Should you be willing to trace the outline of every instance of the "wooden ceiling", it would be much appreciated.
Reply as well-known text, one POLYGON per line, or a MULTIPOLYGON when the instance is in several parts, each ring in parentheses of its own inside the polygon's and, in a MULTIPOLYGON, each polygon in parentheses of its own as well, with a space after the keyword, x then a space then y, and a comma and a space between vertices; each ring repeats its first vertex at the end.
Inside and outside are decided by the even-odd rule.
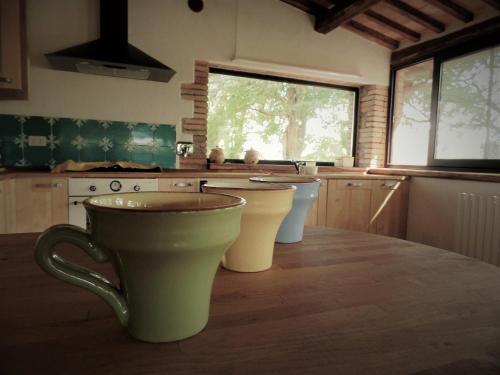
POLYGON ((280 0, 316 17, 314 27, 317 32, 326 34, 338 27, 342 27, 393 50, 399 48, 402 43, 406 45, 418 43, 424 34, 433 34, 437 36, 447 30, 447 28, 458 23, 465 27, 479 15, 487 13, 493 16, 500 14, 500 0, 280 0))

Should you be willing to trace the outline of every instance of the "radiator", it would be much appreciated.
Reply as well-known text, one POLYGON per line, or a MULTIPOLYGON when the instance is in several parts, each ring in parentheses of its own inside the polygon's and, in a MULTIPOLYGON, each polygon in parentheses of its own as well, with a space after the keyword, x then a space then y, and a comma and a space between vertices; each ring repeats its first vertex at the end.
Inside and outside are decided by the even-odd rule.
POLYGON ((456 220, 454 230, 454 250, 459 253, 471 257, 499 266, 500 266, 500 196, 495 195, 489 196, 471 193, 459 193, 458 196, 456 220))

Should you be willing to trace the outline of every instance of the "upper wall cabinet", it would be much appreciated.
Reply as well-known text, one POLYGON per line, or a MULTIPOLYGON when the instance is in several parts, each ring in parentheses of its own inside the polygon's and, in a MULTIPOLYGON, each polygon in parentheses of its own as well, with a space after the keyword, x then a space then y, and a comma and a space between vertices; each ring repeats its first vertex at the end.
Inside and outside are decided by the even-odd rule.
POLYGON ((0 99, 8 100, 11 99, 27 99, 28 95, 28 63, 26 33, 26 25, 25 0, 0 0, 0 99))

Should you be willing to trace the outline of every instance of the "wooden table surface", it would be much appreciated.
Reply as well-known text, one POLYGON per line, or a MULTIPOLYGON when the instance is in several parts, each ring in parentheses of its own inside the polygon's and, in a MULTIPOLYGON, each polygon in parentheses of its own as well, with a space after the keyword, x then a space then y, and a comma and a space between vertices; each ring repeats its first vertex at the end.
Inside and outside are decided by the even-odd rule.
MULTIPOLYGON (((220 269, 216 276, 208 326, 200 334, 180 342, 164 344, 146 344, 130 338, 105 303, 89 292, 58 281, 39 270, 31 256, 36 235, 0 235, 0 375, 106 374, 340 374, 500 374, 500 269, 447 251, 387 237, 321 228, 307 228, 303 243, 277 246, 274 267, 263 273, 243 274, 220 269)), ((95 265, 72 248, 65 248, 60 253, 109 276, 110 265, 95 265)))

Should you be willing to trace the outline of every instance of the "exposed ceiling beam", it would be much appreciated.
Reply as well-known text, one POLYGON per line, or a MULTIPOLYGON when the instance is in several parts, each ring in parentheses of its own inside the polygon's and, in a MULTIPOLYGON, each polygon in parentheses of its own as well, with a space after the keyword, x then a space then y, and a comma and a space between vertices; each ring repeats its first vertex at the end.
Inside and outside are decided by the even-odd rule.
POLYGON ((483 2, 487 3, 489 5, 494 8, 498 10, 500 10, 500 0, 483 0, 483 2))
POLYGON ((312 2, 324 8, 329 9, 330 9, 334 7, 334 5, 333 1, 327 0, 309 0, 312 2))
POLYGON ((407 65, 433 57, 438 53, 451 48, 459 47, 474 40, 492 38, 497 38, 500 33, 500 15, 477 24, 475 24, 444 36, 424 42, 393 52, 391 56, 391 66, 398 66, 407 65))
POLYGON ((472 12, 451 0, 425 0, 429 3, 438 8, 444 12, 466 23, 472 21, 474 17, 474 15, 472 12))
POLYGON ((281 0, 281 1, 286 3, 307 13, 316 16, 321 13, 324 12, 324 9, 313 2, 306 0, 281 0))
POLYGON ((384 46, 391 49, 397 49, 399 46, 399 42, 396 40, 385 35, 362 24, 353 20, 349 20, 342 26, 345 28, 365 38, 375 42, 384 46))
POLYGON ((427 28, 439 33, 445 31, 445 25, 441 22, 436 19, 405 3, 399 0, 386 0, 387 4, 391 5, 394 10, 427 28))
POLYGON ((368 10, 363 14, 368 17, 373 21, 374 21, 383 27, 399 35, 404 38, 415 42, 420 40, 421 35, 413 30, 410 29, 405 26, 390 19, 381 14, 376 12, 372 10, 368 10))
POLYGON ((332 9, 322 13, 316 17, 315 30, 325 34, 331 31, 349 21, 357 15, 364 12, 377 3, 382 0, 339 0, 335 2, 335 7, 332 9))

